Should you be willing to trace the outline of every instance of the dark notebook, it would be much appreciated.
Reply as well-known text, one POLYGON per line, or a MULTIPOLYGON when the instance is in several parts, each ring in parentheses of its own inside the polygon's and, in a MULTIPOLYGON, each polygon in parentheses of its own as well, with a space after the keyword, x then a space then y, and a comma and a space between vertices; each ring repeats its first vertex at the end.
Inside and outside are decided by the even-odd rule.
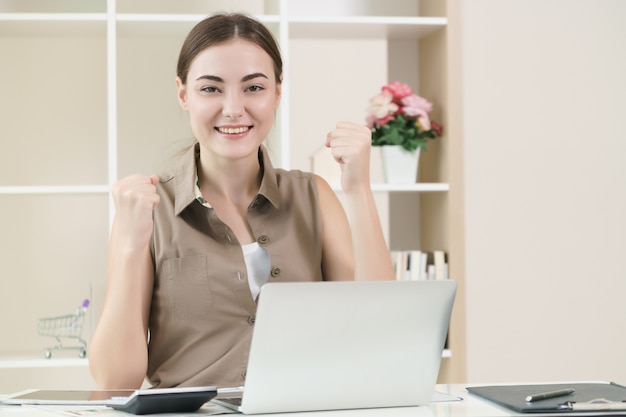
POLYGON ((618 403, 626 401, 626 387, 612 382, 600 382, 596 383, 573 383, 506 385, 492 386, 466 386, 468 392, 515 411, 525 413, 536 413, 573 412, 567 407, 567 403, 587 403, 595 400, 602 399, 618 403), (525 400, 529 396, 564 389, 574 389, 573 393, 553 398, 529 402, 525 400))

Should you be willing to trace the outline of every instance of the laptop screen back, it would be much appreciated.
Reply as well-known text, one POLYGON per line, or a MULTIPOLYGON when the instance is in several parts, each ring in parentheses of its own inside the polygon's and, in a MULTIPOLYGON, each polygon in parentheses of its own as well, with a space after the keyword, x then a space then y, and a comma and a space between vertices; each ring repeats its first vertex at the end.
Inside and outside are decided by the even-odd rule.
POLYGON ((457 284, 451 281, 338 282, 284 283, 265 284, 261 292, 250 354, 242 406, 243 413, 263 413, 421 405, 430 402, 435 387, 457 284))

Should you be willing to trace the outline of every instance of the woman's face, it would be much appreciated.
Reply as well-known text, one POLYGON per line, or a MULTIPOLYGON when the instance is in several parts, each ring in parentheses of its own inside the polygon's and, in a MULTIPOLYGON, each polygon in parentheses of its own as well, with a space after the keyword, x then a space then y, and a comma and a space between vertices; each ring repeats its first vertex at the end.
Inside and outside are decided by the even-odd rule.
POLYGON ((189 112, 191 127, 195 136, 203 147, 219 157, 237 159, 256 154, 258 147, 267 136, 272 128, 275 113, 280 101, 281 86, 275 80, 273 61, 263 49, 249 41, 237 38, 230 41, 209 47, 198 54, 193 60, 189 69, 186 86, 177 78, 178 97, 182 108, 189 112))

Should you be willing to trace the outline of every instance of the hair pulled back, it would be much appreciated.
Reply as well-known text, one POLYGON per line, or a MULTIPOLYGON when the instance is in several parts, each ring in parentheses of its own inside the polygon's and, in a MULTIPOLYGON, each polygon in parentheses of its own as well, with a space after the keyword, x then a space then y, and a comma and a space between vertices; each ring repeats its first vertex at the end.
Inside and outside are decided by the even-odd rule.
POLYGON ((187 83, 188 72, 192 61, 199 53, 209 47, 237 38, 247 40, 262 48, 273 60, 276 83, 280 84, 283 70, 282 58, 276 40, 266 26, 254 19, 241 13, 220 13, 209 17, 199 22, 188 34, 181 48, 177 66, 177 74, 183 84, 187 83))

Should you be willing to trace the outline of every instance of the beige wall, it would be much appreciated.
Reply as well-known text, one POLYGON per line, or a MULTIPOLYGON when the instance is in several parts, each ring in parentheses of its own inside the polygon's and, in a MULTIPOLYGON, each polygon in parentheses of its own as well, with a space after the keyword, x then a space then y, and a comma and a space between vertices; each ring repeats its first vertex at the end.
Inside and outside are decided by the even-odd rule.
POLYGON ((467 0, 462 3, 463 77, 465 164, 465 194, 468 381, 477 382, 589 379, 626 381, 626 255, 626 141, 622 124, 626 107, 626 53, 624 49, 626 2, 619 0, 467 0))

